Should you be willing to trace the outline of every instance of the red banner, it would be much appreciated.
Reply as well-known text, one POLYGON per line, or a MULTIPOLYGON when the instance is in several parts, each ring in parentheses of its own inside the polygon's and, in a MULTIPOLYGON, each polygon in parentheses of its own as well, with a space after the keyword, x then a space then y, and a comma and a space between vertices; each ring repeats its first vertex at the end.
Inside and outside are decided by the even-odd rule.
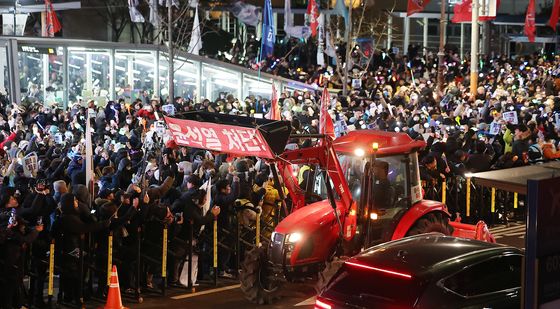
POLYGON ((276 89, 274 83, 272 83, 272 90, 271 107, 269 113, 265 114, 265 118, 272 120, 281 120, 281 116, 280 111, 278 104, 278 97, 276 89))
POLYGON ((324 134, 330 136, 334 141, 335 137, 335 134, 333 122, 331 117, 329 113, 328 114, 328 109, 331 103, 331 98, 327 87, 324 87, 324 90, 321 99, 320 121, 319 124, 319 133, 324 134))
POLYGON ((455 5, 453 9, 454 14, 452 20, 453 23, 470 22, 471 22, 472 18, 472 0, 464 0, 460 3, 455 5))
POLYGON ((554 0, 552 11, 549 21, 547 24, 550 27, 554 30, 556 30, 557 23, 558 23, 560 11, 560 0, 554 0))
POLYGON ((54 37, 54 34, 62 30, 62 25, 61 25, 53 8, 53 6, 50 0, 45 0, 46 16, 46 32, 48 37, 54 37))
POLYGON ((258 129, 227 125, 222 125, 218 124, 164 117, 173 138, 178 145, 215 151, 242 156, 253 156, 271 159, 275 157, 265 140, 258 129))
POLYGON ((316 36, 317 32, 319 13, 317 2, 314 0, 309 0, 307 10, 307 14, 309 17, 309 24, 312 32, 312 36, 316 36))
MULTIPOLYGON (((453 9, 454 14, 452 20, 453 23, 472 22, 472 0, 464 0, 460 3, 455 5, 453 9)), ((487 21, 495 19, 497 17, 494 15, 486 15, 488 16, 479 15, 479 21, 487 21)), ((499 8, 500 4, 500 0, 493 0, 489 0, 492 4, 496 6, 494 12, 499 8), (496 1, 494 3, 491 1, 496 1)), ((481 13, 484 11, 480 8, 479 13, 481 13)), ((488 11, 487 14, 491 14, 488 11)), ((490 10, 490 7, 487 8, 490 10)))
POLYGON ((407 16, 409 16, 419 12, 423 11, 430 1, 431 0, 408 0, 407 11, 407 16))
POLYGON ((535 35, 536 31, 535 18, 536 14, 535 7, 535 0, 530 0, 529 3, 527 10, 525 22, 524 31, 525 35, 529 38, 529 42, 535 42, 535 35))

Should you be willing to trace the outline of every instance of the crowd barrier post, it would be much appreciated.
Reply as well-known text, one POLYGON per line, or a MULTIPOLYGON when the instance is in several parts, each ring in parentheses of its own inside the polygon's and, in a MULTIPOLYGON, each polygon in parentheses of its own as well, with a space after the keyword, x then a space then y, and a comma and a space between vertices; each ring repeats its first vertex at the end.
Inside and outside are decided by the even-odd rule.
POLYGON ((257 209, 256 218, 256 237, 255 239, 256 247, 259 247, 260 241, 260 227, 261 211, 257 209))
POLYGON ((162 294, 164 295, 166 294, 167 276, 167 248, 168 232, 168 228, 167 224, 165 224, 163 229, 162 252, 162 263, 161 267, 162 271, 161 275, 162 277, 162 294))
POLYGON ((141 246, 142 232, 142 228, 140 225, 137 230, 137 249, 136 254, 137 252, 136 267, 136 275, 135 286, 136 290, 135 292, 138 303, 142 303, 143 299, 141 295, 140 281, 141 273, 141 246))
POLYGON ((78 293, 80 305, 81 308, 85 308, 84 295, 84 252, 83 247, 84 249, 85 234, 81 234, 80 236, 79 247, 79 271, 78 275, 79 281, 79 289, 78 293))
POLYGON ((192 290, 194 293, 193 280, 192 276, 193 260, 193 245, 194 247, 193 238, 193 221, 189 220, 190 229, 189 236, 189 241, 188 262, 188 288, 192 290))
POLYGON ((466 216, 469 217, 470 215, 470 206, 471 184, 471 179, 472 178, 468 177, 466 179, 466 216))
POLYGON ((113 232, 110 232, 108 236, 108 242, 107 261, 107 286, 109 286, 110 285, 112 268, 112 261, 113 241, 113 232))
POLYGON ((496 188, 492 188, 491 191, 491 212, 492 214, 495 213, 495 204, 496 192, 496 188))
POLYGON ((241 224, 238 219, 236 222, 236 274, 238 277, 241 264, 240 266, 241 241, 240 239, 241 235, 241 224))
POLYGON ((52 308, 52 301, 54 293, 54 267, 55 245, 55 241, 51 240, 50 248, 49 253, 49 267, 48 288, 48 306, 52 308))
POLYGON ((516 209, 518 208, 518 193, 516 192, 514 192, 514 195, 513 208, 516 209))
POLYGON ((443 200, 441 200, 444 205, 446 202, 446 192, 447 188, 446 184, 446 180, 445 178, 442 182, 442 194, 441 199, 443 200))
POLYGON ((217 232, 218 234, 217 227, 217 216, 214 216, 213 227, 213 258, 214 278, 214 285, 217 285, 217 281, 218 263, 218 251, 217 253, 218 247, 218 243, 217 232))

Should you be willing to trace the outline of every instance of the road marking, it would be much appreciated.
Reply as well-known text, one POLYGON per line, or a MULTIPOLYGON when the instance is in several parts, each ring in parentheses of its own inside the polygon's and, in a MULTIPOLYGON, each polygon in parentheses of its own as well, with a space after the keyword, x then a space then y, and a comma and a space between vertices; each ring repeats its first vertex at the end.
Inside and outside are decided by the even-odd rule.
POLYGON ((520 231, 522 232, 518 232, 505 234, 505 236, 510 236, 508 237, 515 236, 523 236, 527 233, 524 231, 520 231))
POLYGON ((219 288, 204 291, 193 293, 185 294, 172 297, 170 299, 179 300, 194 297, 204 295, 220 292, 238 288, 240 287, 240 283, 235 285, 227 286, 219 288))
POLYGON ((303 306, 314 305, 316 300, 316 297, 314 296, 310 298, 299 303, 294 305, 295 306, 303 306))
POLYGON ((519 225, 517 226, 504 227, 492 228, 490 230, 491 232, 495 232, 497 233, 512 230, 521 229, 525 229, 525 225, 519 225))

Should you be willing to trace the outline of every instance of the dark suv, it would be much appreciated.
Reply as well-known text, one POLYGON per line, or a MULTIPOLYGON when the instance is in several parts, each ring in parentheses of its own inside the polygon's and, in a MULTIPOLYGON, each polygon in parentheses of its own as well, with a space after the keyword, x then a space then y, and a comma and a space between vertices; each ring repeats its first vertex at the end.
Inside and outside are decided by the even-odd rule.
POLYGON ((517 248, 432 233, 409 237, 373 247, 346 261, 319 295, 315 305, 315 309, 356 308, 495 308, 520 308, 521 270, 523 251, 517 248))

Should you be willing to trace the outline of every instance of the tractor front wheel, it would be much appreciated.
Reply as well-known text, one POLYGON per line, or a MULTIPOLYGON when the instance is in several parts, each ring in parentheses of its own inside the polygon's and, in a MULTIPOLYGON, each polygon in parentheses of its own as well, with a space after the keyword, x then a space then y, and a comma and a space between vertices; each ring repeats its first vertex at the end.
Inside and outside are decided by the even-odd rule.
POLYGON ((407 233, 406 236, 418 235, 419 234, 434 232, 438 232, 449 236, 453 234, 453 229, 449 223, 449 219, 442 213, 437 212, 433 212, 425 215, 418 219, 415 223, 410 229, 407 233))
POLYGON ((271 304, 279 298, 279 293, 284 281, 275 274, 267 261, 266 250, 264 247, 256 247, 246 253, 245 259, 242 265, 242 269, 240 273, 240 277, 241 289, 244 294, 246 299, 252 302, 260 305, 267 304, 271 304))

